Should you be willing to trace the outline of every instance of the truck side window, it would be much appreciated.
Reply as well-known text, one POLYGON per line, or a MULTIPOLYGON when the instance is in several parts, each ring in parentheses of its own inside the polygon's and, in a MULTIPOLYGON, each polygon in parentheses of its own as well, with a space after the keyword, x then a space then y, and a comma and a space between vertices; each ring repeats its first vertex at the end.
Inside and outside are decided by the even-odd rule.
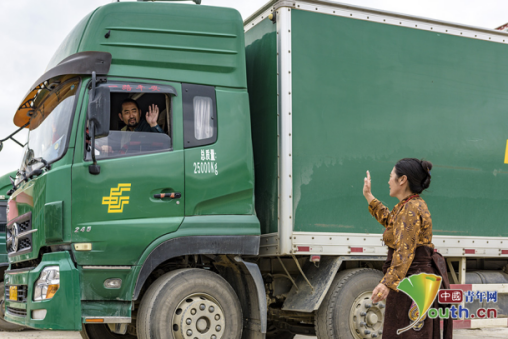
POLYGON ((183 96, 182 94, 183 104, 185 148, 189 148, 211 144, 217 141, 217 126, 216 105, 215 88, 210 86, 187 84, 182 84, 183 96))
MULTIPOLYGON (((171 94, 177 94, 171 86, 122 85, 118 85, 108 85, 114 89, 111 91, 110 124, 109 136, 96 139, 94 151, 97 159, 113 158, 166 151, 172 150, 172 125, 171 94), (148 91, 141 91, 145 86, 148 91), (138 87, 138 91, 132 90, 138 87), (167 93, 163 93, 165 88, 167 93)), ((87 129, 86 160, 91 160, 91 147, 88 141, 88 127, 87 129)))

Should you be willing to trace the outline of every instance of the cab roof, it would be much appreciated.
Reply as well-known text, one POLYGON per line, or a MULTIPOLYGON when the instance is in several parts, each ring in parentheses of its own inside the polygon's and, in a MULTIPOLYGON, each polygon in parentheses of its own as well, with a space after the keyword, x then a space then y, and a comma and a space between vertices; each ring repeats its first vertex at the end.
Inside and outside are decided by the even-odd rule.
MULTIPOLYGON (((81 20, 65 39, 55 53, 48 66, 48 73, 65 59, 77 53, 90 51, 110 53, 112 58, 108 76, 130 77, 191 83, 236 88, 247 88, 246 75, 244 35, 242 18, 237 10, 230 8, 185 4, 153 2, 117 2, 100 7, 81 20)), ((30 110, 30 105, 40 88, 40 84, 33 84, 15 116, 15 124, 20 127, 28 120, 26 110, 30 110)))
POLYGON ((80 22, 64 41, 47 67, 51 68, 73 53, 88 51, 100 51, 112 53, 112 63, 109 75, 127 76, 205 84, 229 87, 246 88, 246 80, 243 23, 241 16, 237 10, 229 8, 187 4, 152 2, 117 2, 100 7, 80 22))

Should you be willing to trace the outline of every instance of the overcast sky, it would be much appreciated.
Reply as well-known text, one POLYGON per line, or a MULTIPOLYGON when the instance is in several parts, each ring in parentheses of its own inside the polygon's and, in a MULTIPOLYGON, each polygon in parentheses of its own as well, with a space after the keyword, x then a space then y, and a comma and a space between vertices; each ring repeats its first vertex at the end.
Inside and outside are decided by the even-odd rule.
MULTIPOLYGON (((0 110, 0 140, 16 129, 12 121, 15 112, 29 88, 38 77, 43 74, 49 61, 57 47, 79 20, 99 6, 112 2, 111 0, 16 0, 16 1, 0 1, 0 72, 1 76, 0 87, 0 102, 2 106, 0 110)), ((340 2, 390 11, 487 28, 494 28, 508 22, 508 0, 346 0, 340 2)), ((6 141, 0 156, 0 175, 19 167, 22 155, 22 149, 11 141, 6 141)), ((263 0, 202 0, 203 5, 224 6, 237 8, 245 19, 267 1, 263 0)), ((24 143, 26 139, 26 132, 17 138, 24 143)))

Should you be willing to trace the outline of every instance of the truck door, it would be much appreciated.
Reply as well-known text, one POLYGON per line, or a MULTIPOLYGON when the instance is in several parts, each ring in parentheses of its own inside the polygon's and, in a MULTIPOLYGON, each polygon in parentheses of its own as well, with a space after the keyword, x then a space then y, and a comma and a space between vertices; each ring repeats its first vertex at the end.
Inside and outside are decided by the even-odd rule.
POLYGON ((97 139, 93 151, 89 141, 86 114, 88 100, 86 92, 82 108, 72 172, 72 243, 91 243, 92 249, 86 256, 84 252, 75 252, 78 264, 109 265, 133 265, 151 242, 162 235, 176 231, 182 222, 184 215, 184 165, 182 108, 180 92, 181 84, 160 84, 109 81, 101 85, 110 87, 111 111, 110 132, 107 137, 97 139), (90 174, 91 151, 95 152, 100 171, 97 175, 90 174), (145 114, 150 111, 152 116, 158 109, 157 126, 152 128, 145 114))

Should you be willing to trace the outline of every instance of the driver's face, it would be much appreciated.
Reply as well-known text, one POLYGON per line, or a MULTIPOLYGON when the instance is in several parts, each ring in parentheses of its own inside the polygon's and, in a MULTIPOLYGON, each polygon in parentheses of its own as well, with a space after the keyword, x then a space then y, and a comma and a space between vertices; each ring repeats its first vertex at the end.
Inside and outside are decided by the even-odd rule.
POLYGON ((122 110, 120 114, 119 115, 120 119, 129 127, 132 128, 136 127, 139 122, 140 118, 140 113, 138 109, 134 103, 127 102, 129 103, 126 103, 122 104, 122 110))

